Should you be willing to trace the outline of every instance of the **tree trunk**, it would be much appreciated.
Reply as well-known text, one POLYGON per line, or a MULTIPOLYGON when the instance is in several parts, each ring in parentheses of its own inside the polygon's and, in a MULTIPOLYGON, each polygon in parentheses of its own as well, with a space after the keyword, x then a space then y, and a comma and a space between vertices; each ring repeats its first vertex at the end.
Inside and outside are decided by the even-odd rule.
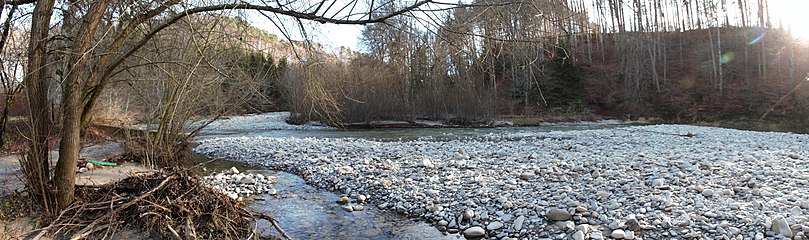
POLYGON ((54 181, 56 189, 56 200, 58 209, 63 209, 74 201, 76 173, 75 169, 78 161, 80 150, 80 145, 82 106, 82 91, 84 72, 88 67, 89 58, 92 56, 91 51, 93 37, 105 11, 109 0, 94 1, 85 18, 79 28, 79 38, 71 50, 74 55, 70 57, 68 73, 63 82, 63 111, 61 132, 62 136, 59 149, 60 154, 55 170, 54 181))
POLYGON ((27 54, 28 64, 24 81, 26 86, 31 130, 29 138, 30 144, 27 158, 21 161, 21 167, 26 175, 27 185, 33 201, 45 207, 46 212, 55 213, 47 186, 49 180, 48 145, 48 138, 50 130, 48 95, 47 46, 48 32, 55 0, 38 0, 35 6, 32 18, 29 43, 27 54))
MULTIPOLYGON (((14 96, 17 91, 17 87, 16 81, 8 77, 4 70, 1 71, 4 71, 0 78, 2 81, 2 86, 5 92, 5 102, 0 120, 0 148, 5 147, 5 134, 9 110, 14 101, 14 96)), ((2 35, 0 39, 0 55, 4 52, 10 29, 11 22, 18 6, 13 4, 2 27, 2 35)), ((4 3, 0 3, 0 13, 2 13, 4 3)), ((6 63, 0 63, 4 65, 6 63)))

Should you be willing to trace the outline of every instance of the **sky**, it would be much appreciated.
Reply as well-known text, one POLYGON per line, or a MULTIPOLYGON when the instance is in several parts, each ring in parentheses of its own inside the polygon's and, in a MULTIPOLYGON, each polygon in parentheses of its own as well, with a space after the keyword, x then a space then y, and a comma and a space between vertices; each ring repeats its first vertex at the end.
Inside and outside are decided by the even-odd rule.
MULTIPOLYGON (((791 30, 793 34, 805 41, 809 41, 809 0, 769 0, 770 8, 770 12, 774 26, 782 25, 791 30)), ((340 46, 347 47, 355 51, 362 50, 359 38, 364 27, 360 25, 348 25, 322 24, 313 22, 305 23, 307 26, 307 33, 313 41, 326 45, 330 45, 332 49, 339 49, 340 46)), ((280 30, 273 25, 266 17, 256 13, 249 13, 249 19, 255 26, 273 33, 279 36, 283 36, 280 30)), ((294 41, 303 39, 296 29, 292 32, 294 41)))
MULTIPOLYGON (((360 37, 365 26, 357 25, 348 25, 326 24, 322 24, 314 22, 304 22, 307 29, 306 34, 314 41, 321 44, 329 45, 333 48, 338 48, 341 46, 356 50, 360 49, 359 42, 359 35, 360 37)), ((280 37, 284 36, 282 32, 269 20, 261 14, 253 13, 247 13, 249 21, 255 26, 259 28, 270 32, 280 37)), ((289 35, 294 40, 302 40, 303 38, 294 23, 286 23, 285 25, 290 26, 289 35)))
POLYGON ((809 41, 809 0, 770 0, 770 13, 774 22, 774 26, 779 26, 778 24, 782 22, 784 26, 790 29, 795 36, 800 38, 805 41, 809 41))

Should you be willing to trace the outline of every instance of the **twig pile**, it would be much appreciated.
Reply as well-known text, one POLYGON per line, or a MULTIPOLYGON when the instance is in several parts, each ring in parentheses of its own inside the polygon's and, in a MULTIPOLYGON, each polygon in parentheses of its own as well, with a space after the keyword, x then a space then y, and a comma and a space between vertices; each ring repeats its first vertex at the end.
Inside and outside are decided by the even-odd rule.
POLYGON ((64 211, 48 226, 41 231, 40 235, 48 233, 71 239, 110 239, 121 226, 130 226, 138 228, 155 238, 166 239, 264 239, 256 232, 254 220, 259 218, 267 220, 280 232, 283 237, 288 238, 273 218, 265 214, 254 214, 247 210, 243 204, 205 186, 200 179, 184 171, 175 171, 147 176, 134 176, 111 185, 96 189, 89 188, 81 189, 78 195, 80 200, 64 211))

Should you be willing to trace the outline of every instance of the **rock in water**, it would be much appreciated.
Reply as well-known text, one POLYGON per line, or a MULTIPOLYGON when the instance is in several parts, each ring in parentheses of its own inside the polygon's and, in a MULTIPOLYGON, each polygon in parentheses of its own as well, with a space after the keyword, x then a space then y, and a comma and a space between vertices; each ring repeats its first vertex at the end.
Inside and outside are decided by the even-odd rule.
POLYGON ((345 210, 345 211, 350 212, 354 211, 354 208, 350 205, 345 205, 341 207, 345 210))
POLYGON ((475 226, 477 227, 472 227, 465 230, 463 232, 464 237, 468 239, 477 238, 479 238, 485 236, 485 230, 481 227, 479 227, 475 226))
POLYGON ((570 213, 563 209, 556 208, 552 208, 547 212, 546 216, 549 220, 556 221, 565 221, 570 219, 571 217, 570 213))
POLYGON ((774 219, 773 219, 771 223, 771 229, 774 233, 783 235, 784 236, 789 238, 793 237, 793 234, 787 221, 784 217, 778 217, 774 219))
POLYGON ((349 198, 345 196, 342 197, 336 201, 339 204, 345 204, 349 202, 349 198))
POLYGON ((610 236, 613 238, 618 239, 623 239, 626 235, 624 231, 625 230, 617 229, 615 231, 614 229, 610 236))

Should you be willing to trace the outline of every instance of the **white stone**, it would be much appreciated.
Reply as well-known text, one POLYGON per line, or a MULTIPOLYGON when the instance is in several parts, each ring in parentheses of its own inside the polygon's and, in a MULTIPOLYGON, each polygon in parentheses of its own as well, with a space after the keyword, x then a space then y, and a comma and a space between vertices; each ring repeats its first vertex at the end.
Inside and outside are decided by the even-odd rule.
POLYGON ((434 168, 435 166, 433 162, 428 159, 423 159, 422 162, 422 166, 428 168, 434 168))
POLYGON ((624 239, 630 239, 628 240, 635 239, 635 232, 633 231, 628 230, 624 232, 626 233, 625 234, 624 239))
POLYGON ((623 239, 626 235, 624 231, 625 230, 618 229, 614 229, 616 230, 613 230, 610 236, 613 238, 618 239, 623 239))
POLYGON ((665 183, 665 179, 661 178, 657 178, 657 179, 652 180, 651 185, 654 187, 660 187, 664 185, 665 183))
POLYGON ((342 166, 337 168, 337 172, 341 174, 350 174, 354 172, 354 168, 350 166, 342 166))
POLYGON ((777 234, 780 234, 786 237, 793 237, 793 233, 787 221, 784 217, 777 217, 771 221, 771 230, 777 234))
POLYGON ((574 240, 584 240, 585 234, 580 231, 576 231, 575 233, 571 235, 571 238, 574 240))
POLYGON ((513 224, 513 229, 516 231, 520 231, 522 228, 524 223, 527 219, 525 216, 521 215, 515 219, 515 220, 513 224))
POLYGON ((586 224, 582 224, 575 227, 576 230, 580 231, 585 234, 589 233, 590 229, 590 225, 586 224))

